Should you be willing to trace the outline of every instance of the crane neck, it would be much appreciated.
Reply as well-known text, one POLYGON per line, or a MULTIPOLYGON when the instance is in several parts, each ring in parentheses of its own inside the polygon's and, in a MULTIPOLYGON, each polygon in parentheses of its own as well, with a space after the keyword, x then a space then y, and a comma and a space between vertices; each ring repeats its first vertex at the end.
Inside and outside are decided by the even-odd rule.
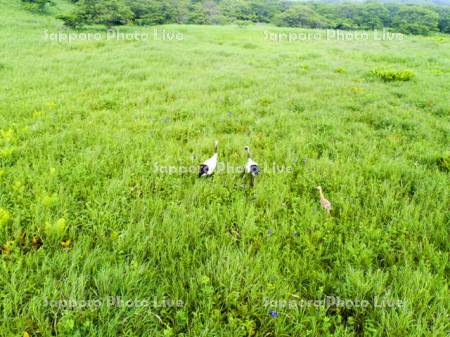
POLYGON ((319 189, 320 196, 323 200, 324 199, 324 195, 322 189, 319 189))

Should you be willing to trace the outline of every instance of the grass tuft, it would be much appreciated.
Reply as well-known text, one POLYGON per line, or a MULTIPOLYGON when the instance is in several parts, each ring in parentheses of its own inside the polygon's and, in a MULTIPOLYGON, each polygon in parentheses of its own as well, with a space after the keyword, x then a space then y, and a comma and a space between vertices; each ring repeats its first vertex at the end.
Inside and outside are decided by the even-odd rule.
POLYGON ((374 77, 380 79, 385 82, 402 81, 409 81, 415 77, 415 73, 412 71, 407 69, 401 70, 397 70, 380 68, 376 68, 372 70, 371 70, 370 74, 374 77))

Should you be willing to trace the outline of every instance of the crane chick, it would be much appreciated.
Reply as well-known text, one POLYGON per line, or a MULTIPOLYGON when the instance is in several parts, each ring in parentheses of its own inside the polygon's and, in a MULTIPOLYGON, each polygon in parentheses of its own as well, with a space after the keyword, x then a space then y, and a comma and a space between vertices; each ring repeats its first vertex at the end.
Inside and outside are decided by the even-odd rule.
POLYGON ((320 203, 323 208, 324 208, 329 214, 332 209, 332 207, 331 202, 327 199, 325 197, 323 193, 322 187, 321 186, 317 186, 316 189, 318 189, 320 194, 320 203))

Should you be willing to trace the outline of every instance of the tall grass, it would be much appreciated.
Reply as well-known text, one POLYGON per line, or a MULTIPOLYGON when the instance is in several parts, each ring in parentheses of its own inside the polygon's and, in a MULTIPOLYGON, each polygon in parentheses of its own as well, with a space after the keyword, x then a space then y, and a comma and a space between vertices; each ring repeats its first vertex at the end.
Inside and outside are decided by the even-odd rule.
MULTIPOLYGON (((0 1, 2 21, 0 28, 0 247, 0 336, 70 336, 444 336, 448 328, 447 289, 449 177, 444 164, 449 144, 448 96, 449 40, 418 37, 397 41, 333 41, 275 42, 265 39, 264 30, 283 32, 290 30, 267 27, 164 26, 155 28, 183 34, 183 40, 45 42, 44 31, 54 32, 62 28, 59 21, 26 13, 15 3, 0 1), (244 145, 251 145, 253 158, 268 169, 261 174, 253 191, 243 186, 241 175, 219 171, 213 179, 199 180, 191 173, 167 174, 156 171, 156 166, 195 166, 211 155, 213 140, 220 140, 219 160, 234 167, 245 164, 244 145), (417 75, 413 81, 385 83, 366 76, 372 68, 409 68, 417 75), (350 300, 368 300, 370 306, 284 306, 274 301, 316 301, 329 296, 350 300), (69 307, 59 300, 95 301, 117 296, 124 300, 151 301, 151 305, 69 307), (321 185, 334 207, 330 217, 320 207, 316 185, 321 185), (272 173, 273 163, 294 171, 272 173), (182 306, 160 305, 162 300, 182 301, 182 306), (382 300, 394 307, 374 305, 382 300)), ((124 27, 124 31, 153 33, 153 28, 124 27)))

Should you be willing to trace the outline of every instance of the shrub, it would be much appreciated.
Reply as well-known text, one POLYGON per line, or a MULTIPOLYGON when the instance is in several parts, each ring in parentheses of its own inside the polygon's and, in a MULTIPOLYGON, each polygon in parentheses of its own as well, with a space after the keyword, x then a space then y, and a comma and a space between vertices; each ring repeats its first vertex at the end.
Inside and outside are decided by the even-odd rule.
POLYGON ((96 24, 102 24, 108 27, 127 24, 133 17, 133 13, 123 1, 119 0, 82 0, 79 6, 73 14, 63 17, 66 26, 67 25, 96 24))
POLYGON ((25 5, 25 7, 33 12, 44 13, 46 12, 49 6, 54 5, 54 2, 51 0, 22 0, 22 1, 25 5))
POLYGON ((380 79, 385 82, 400 81, 408 81, 412 79, 415 75, 413 71, 407 69, 403 70, 384 69, 380 69, 379 68, 371 70, 371 75, 375 77, 380 79))
POLYGON ((80 17, 75 14, 68 14, 66 15, 61 15, 57 16, 57 19, 59 19, 63 21, 65 26, 69 28, 74 28, 81 27, 83 24, 82 19, 81 21, 80 17))

